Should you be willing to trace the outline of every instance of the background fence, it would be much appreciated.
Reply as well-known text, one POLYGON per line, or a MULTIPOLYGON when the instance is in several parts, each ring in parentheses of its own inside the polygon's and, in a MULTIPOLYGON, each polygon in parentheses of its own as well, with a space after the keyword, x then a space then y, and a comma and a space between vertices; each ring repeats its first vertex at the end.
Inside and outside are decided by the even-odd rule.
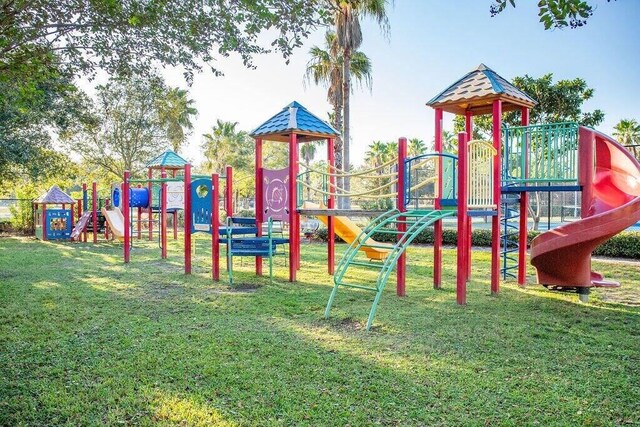
POLYGON ((34 218, 33 199, 28 199, 6 198, 4 199, 0 199, 0 231, 8 232, 9 231, 15 231, 27 233, 33 233, 34 229, 34 218))

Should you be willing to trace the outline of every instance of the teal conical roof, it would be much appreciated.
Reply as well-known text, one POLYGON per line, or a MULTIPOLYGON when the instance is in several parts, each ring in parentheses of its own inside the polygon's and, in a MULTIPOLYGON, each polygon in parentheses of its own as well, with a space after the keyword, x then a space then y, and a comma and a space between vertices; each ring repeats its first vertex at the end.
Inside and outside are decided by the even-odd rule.
POLYGON ((188 162, 172 150, 167 150, 147 163, 144 167, 151 168, 157 168, 164 167, 170 169, 182 169, 188 162))
POLYGON ((331 138, 338 136, 339 132, 326 122, 310 112, 298 102, 294 101, 285 107, 278 113, 252 131, 250 135, 255 138, 263 138, 278 141, 287 141, 290 134, 294 133, 298 135, 298 141, 301 142, 331 138))

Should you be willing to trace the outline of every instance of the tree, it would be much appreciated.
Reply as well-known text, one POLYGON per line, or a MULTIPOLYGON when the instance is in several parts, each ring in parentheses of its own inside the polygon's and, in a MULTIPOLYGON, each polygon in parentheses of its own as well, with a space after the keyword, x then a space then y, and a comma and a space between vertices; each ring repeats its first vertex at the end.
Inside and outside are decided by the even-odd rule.
POLYGON ((246 131, 236 130, 238 122, 225 121, 218 119, 213 127, 211 132, 203 135, 204 141, 202 146, 206 160, 205 165, 209 172, 214 172, 223 173, 226 165, 229 165, 238 170, 247 170, 253 166, 254 143, 246 131))
POLYGON ((281 142, 263 141, 263 167, 271 169, 284 169, 289 163, 289 155, 288 144, 284 144, 281 142))
MULTIPOLYGON (((351 81, 351 57, 360 47, 363 41, 360 21, 360 17, 369 17, 375 19, 386 34, 389 29, 389 24, 386 9, 388 0, 329 0, 333 7, 334 15, 334 23, 336 31, 336 41, 343 56, 342 68, 343 88, 342 92, 343 98, 343 122, 344 153, 343 158, 344 170, 348 172, 350 165, 350 103, 351 81)), ((350 186, 348 176, 344 181, 343 187, 348 193, 350 186)), ((347 208, 349 203, 347 199, 347 208)))
MULTIPOLYGON (((577 28, 586 25, 587 21, 593 14, 593 8, 590 4, 590 1, 582 0, 540 0, 538 3, 538 15, 546 30, 553 28, 564 28, 568 26, 571 28, 577 28)), ((494 0, 494 2, 490 7, 491 16, 493 17, 504 11, 509 4, 514 8, 516 7, 516 0, 494 0)))
POLYGON ((92 111, 95 120, 80 126, 62 135, 67 148, 79 154, 86 163, 98 167, 118 178, 127 170, 133 173, 140 171, 146 162, 167 148, 167 143, 159 117, 158 109, 159 101, 166 91, 164 84, 160 78, 151 78, 147 79, 112 79, 105 85, 97 86, 97 98, 92 111))
POLYGON ((137 0, 118 1, 108 0, 83 1, 23 0, 0 0, 0 141, 0 177, 15 175, 16 169, 28 169, 33 173, 32 165, 40 150, 48 148, 51 134, 66 130, 65 121, 79 118, 80 114, 65 114, 75 108, 69 99, 79 93, 73 82, 74 77, 81 74, 92 78, 100 68, 113 76, 151 76, 158 66, 181 67, 190 82, 194 73, 208 67, 217 75, 222 71, 214 66, 216 58, 237 54, 248 68, 253 67, 252 57, 275 49, 287 58, 317 24, 329 23, 326 3, 301 0, 235 0, 231 2, 212 0, 159 1, 137 0), (259 35, 268 30, 275 35, 270 47, 264 47, 259 35))
POLYGON ((73 85, 73 76, 58 69, 52 68, 47 72, 31 78, 29 85, 25 86, 23 81, 5 78, 0 73, 0 181, 11 181, 27 177, 42 177, 54 172, 51 162, 47 160, 51 147, 52 136, 88 118, 86 113, 89 103, 88 97, 73 85))
POLYGON ((443 130, 442 143, 442 150, 444 153, 453 154, 457 155, 458 151, 458 138, 457 133, 446 130, 443 130))
MULTIPOLYGON (((325 44, 324 49, 314 45, 309 51, 311 58, 307 65, 305 76, 305 81, 312 81, 317 85, 321 84, 328 88, 327 97, 333 108, 330 118, 333 127, 341 133, 343 129, 343 68, 344 56, 338 45, 336 32, 327 31, 325 35, 325 44)), ((363 52, 355 50, 351 55, 350 73, 357 83, 363 83, 371 89, 371 61, 363 52)), ((342 138, 338 136, 334 141, 335 167, 340 170, 344 168, 343 158, 344 146, 342 138)), ((342 188, 343 184, 340 178, 336 184, 342 188)))
POLYGON ((188 132, 194 128, 191 119, 197 115, 197 110, 194 106, 195 101, 188 98, 188 91, 178 88, 169 88, 164 97, 161 98, 158 106, 160 122, 166 132, 167 138, 172 145, 173 151, 178 152, 185 142, 188 132))
POLYGON ((640 124, 634 119, 623 119, 615 125, 613 135, 624 145, 631 146, 634 156, 638 159, 640 159, 638 147, 640 143, 640 124))
MULTIPOLYGON (((319 142, 305 142, 300 148, 300 154, 306 167, 307 172, 308 171, 311 163, 315 156, 319 142)), ((310 199, 311 194, 311 180, 310 173, 305 173, 305 181, 307 188, 307 199, 310 199)))
POLYGON ((14 67, 21 67, 33 69, 34 65, 47 62, 51 53, 55 51, 64 68, 90 75, 100 68, 113 75, 149 74, 157 66, 182 66, 188 78, 206 64, 215 73, 221 73, 214 65, 216 58, 238 53, 246 67, 252 67, 252 56, 271 51, 259 43, 258 36, 267 30, 274 30, 275 37, 270 46, 288 58, 313 28, 327 20, 326 6, 321 2, 309 2, 305 0, 240 0, 222 2, 215 0, 153 1, 139 0, 117 1, 106 0, 86 1, 66 1, 36 0, 28 1, 0 0, 2 15, 0 22, 0 73, 25 72, 14 67))
MULTIPOLYGON (((389 172, 384 170, 381 166, 397 156, 398 145, 396 141, 387 142, 377 141, 373 141, 369 146, 365 154, 365 160, 368 166, 372 168, 378 168, 376 174, 380 177, 374 179, 375 187, 378 188, 390 183, 390 178, 386 176, 389 172)), ((391 208, 393 202, 391 197, 387 198, 379 198, 366 202, 361 202, 362 209, 387 209, 391 208)), ((389 193, 392 188, 388 187, 378 189, 378 195, 383 195, 389 193)), ((373 183, 365 181, 361 190, 369 190, 373 183)))
POLYGON ((423 140, 416 138, 410 138, 408 141, 408 157, 415 157, 424 153, 427 151, 427 147, 423 140))

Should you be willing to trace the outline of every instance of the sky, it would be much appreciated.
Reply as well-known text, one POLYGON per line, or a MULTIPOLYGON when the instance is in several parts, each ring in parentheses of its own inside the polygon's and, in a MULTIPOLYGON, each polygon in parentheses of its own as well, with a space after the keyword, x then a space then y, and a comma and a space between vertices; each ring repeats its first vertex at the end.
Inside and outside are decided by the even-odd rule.
MULTIPOLYGON (((583 78, 595 91, 594 97, 584 104, 584 110, 603 109, 606 121, 598 128, 608 134, 621 118, 640 118, 640 0, 591 0, 596 10, 587 25, 579 29, 547 30, 538 22, 536 0, 518 0, 516 9, 510 8, 492 19, 488 10, 493 0, 397 0, 389 11, 390 33, 386 38, 374 22, 363 21, 363 44, 361 48, 371 59, 373 67, 373 90, 356 89, 351 99, 352 164, 359 164, 369 144, 374 140, 389 141, 404 137, 432 141, 434 136, 434 112, 424 103, 483 62, 508 80, 527 74, 536 78, 551 71, 556 79, 583 78)), ((245 69, 238 58, 223 58, 216 63, 226 75, 218 78, 205 71, 197 76, 189 89, 179 70, 166 68, 162 73, 170 85, 188 88, 199 112, 192 135, 183 151, 185 158, 200 163, 202 134, 209 132, 217 119, 238 122, 238 129, 251 131, 295 99, 324 120, 331 108, 326 99, 326 88, 303 83, 310 46, 323 44, 325 30, 320 28, 310 36, 304 46, 296 50, 288 66, 278 52, 260 56, 255 59, 256 69, 245 69)), ((445 129, 450 128, 451 115, 445 114, 445 129)))

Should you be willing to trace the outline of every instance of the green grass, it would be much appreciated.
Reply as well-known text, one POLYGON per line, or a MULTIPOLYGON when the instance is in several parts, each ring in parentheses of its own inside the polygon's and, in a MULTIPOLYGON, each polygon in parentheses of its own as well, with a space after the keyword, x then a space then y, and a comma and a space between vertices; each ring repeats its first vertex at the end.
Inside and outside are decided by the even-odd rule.
POLYGON ((118 244, 64 244, 13 238, 0 239, 0 425, 8 425, 353 425, 638 425, 640 419, 640 266, 627 263, 595 263, 600 272, 624 282, 622 290, 596 290, 589 304, 578 304, 576 295, 552 293, 534 285, 522 290, 512 283, 503 284, 499 297, 489 296, 489 253, 474 252, 474 268, 466 308, 454 304, 455 251, 445 250, 444 289, 435 292, 431 285, 431 248, 410 248, 407 298, 396 298, 391 284, 384 293, 372 332, 363 330, 373 294, 350 290, 340 291, 330 321, 321 317, 332 285, 325 269, 325 246, 304 243, 299 283, 288 284, 282 258, 277 263, 275 284, 253 277, 250 261, 237 266, 237 283, 260 284, 230 291, 226 284, 210 282, 208 240, 198 240, 193 276, 183 276, 181 247, 172 241, 168 260, 160 260, 158 248, 148 242, 133 250, 131 265, 123 265, 118 244))

